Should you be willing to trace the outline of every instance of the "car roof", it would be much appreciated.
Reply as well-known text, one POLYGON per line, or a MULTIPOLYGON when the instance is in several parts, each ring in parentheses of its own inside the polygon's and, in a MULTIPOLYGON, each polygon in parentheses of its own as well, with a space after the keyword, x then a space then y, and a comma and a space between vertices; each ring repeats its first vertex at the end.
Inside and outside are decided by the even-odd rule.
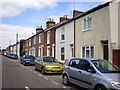
POLYGON ((53 57, 51 56, 37 56, 40 57, 53 57))
MULTIPOLYGON (((105 59, 101 59, 93 58, 71 58, 74 59, 83 59, 88 61, 97 60, 103 60, 105 59)), ((70 58, 70 60, 71 60, 71 59, 70 58)))

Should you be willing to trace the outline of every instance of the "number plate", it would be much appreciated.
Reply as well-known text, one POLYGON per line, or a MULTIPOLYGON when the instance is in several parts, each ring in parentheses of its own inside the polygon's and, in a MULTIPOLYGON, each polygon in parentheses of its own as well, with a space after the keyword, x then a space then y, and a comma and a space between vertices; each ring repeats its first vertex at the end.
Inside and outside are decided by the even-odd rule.
POLYGON ((59 69, 55 69, 52 71, 61 71, 59 69))

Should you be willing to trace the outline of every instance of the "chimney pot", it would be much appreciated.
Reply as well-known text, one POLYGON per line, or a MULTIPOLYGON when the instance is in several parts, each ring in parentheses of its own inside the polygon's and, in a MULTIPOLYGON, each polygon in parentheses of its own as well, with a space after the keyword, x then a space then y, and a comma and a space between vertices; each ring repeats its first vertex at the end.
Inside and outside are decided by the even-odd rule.
POLYGON ((66 17, 67 19, 67 14, 66 17))
POLYGON ((54 20, 55 19, 52 19, 52 23, 54 20))

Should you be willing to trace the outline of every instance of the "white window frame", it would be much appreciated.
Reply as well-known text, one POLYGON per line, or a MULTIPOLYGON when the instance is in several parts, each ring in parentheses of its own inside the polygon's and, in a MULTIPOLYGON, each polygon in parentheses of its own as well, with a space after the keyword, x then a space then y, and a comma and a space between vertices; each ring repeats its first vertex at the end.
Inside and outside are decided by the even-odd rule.
POLYGON ((47 56, 50 56, 50 46, 47 46, 47 56))
POLYGON ((65 41, 65 27, 61 27, 61 33, 60 38, 61 42, 65 41), (62 39, 62 35, 64 35, 64 39, 62 39))
POLYGON ((93 17, 89 16, 83 19, 83 31, 87 31, 92 29, 92 18, 93 17))
POLYGON ((64 52, 62 53, 61 54, 61 50, 60 51, 61 55, 59 56, 61 56, 64 55, 64 60, 61 59, 61 61, 64 61, 65 60, 65 47, 61 47, 60 49, 62 49, 63 48, 64 48, 64 52))
POLYGON ((29 46, 31 46, 31 39, 29 39, 29 46))
POLYGON ((52 44, 52 55, 54 58, 55 51, 54 53, 55 49, 55 44, 52 44))
POLYGON ((50 31, 48 31, 47 34, 47 44, 50 44, 50 31))
POLYGON ((93 45, 89 46, 85 46, 81 47, 81 57, 86 58, 94 58, 95 56, 95 46, 93 45), (91 51, 91 47, 93 47, 94 48, 93 55, 92 57, 91 51), (89 56, 87 57, 86 51, 89 50, 89 56), (85 48, 84 55, 83 57, 83 48, 85 48))
POLYGON ((26 42, 26 47, 28 47, 28 39, 26 42))
POLYGON ((74 45, 72 44, 70 44, 70 54, 73 59, 74 56, 74 45))
POLYGON ((39 43, 41 43, 42 39, 41 35, 42 36, 43 35, 39 34, 39 43))
POLYGON ((34 44, 36 44, 36 36, 34 36, 34 44))
POLYGON ((41 50, 43 49, 40 47, 39 48, 39 52, 38 56, 41 56, 42 52, 41 50))

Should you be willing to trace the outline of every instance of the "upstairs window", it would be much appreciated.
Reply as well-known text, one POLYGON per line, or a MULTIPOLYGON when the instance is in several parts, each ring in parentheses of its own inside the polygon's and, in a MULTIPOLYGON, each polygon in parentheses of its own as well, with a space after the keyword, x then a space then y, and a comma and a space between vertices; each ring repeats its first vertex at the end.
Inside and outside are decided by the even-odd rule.
POLYGON ((61 41, 65 40, 65 28, 63 26, 61 29, 61 41))
POLYGON ((50 31, 48 31, 47 34, 47 44, 50 44, 50 31))
POLYGON ((42 39, 41 34, 39 34, 39 43, 41 43, 42 39))
POLYGON ((92 21, 92 17, 90 15, 88 18, 87 16, 84 20, 84 31, 89 30, 92 28, 92 24, 91 26, 92 21))
POLYGON ((34 38, 34 44, 36 44, 36 35, 34 38))
POLYGON ((31 39, 29 39, 29 46, 31 46, 31 39))

